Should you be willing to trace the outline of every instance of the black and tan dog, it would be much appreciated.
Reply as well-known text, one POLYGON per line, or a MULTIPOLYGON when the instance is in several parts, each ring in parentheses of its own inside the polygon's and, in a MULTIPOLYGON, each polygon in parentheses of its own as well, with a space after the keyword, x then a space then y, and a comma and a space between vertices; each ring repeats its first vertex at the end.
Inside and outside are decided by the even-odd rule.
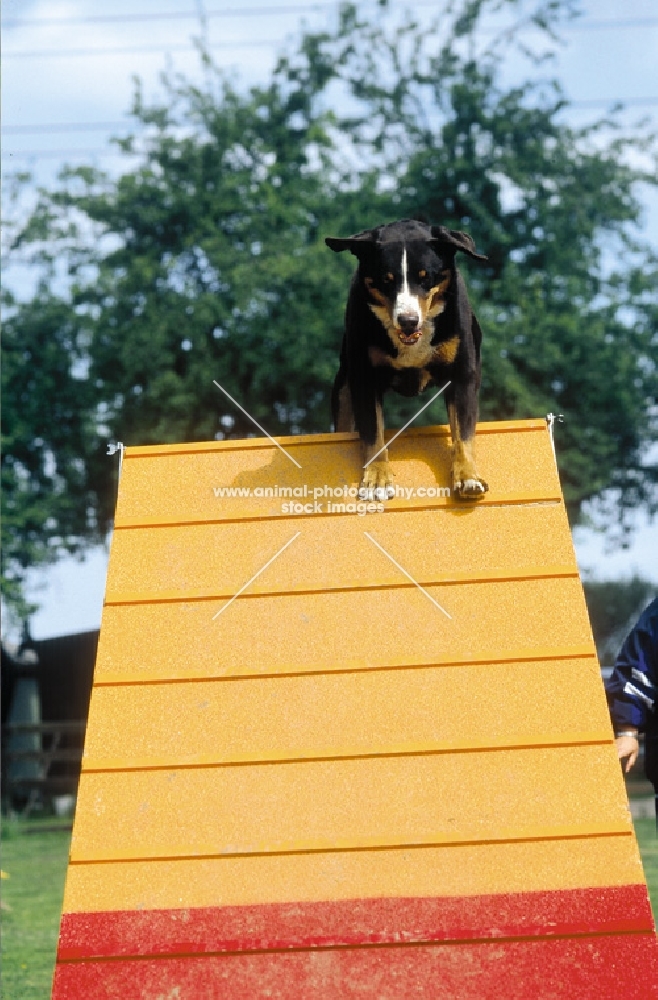
POLYGON ((476 252, 473 240, 467 234, 412 220, 403 220, 344 238, 326 238, 325 243, 334 251, 350 250, 359 262, 348 298, 339 372, 333 386, 332 407, 335 431, 357 431, 362 441, 365 467, 359 494, 366 499, 384 499, 394 494, 385 440, 381 399, 384 391, 390 388, 406 396, 415 396, 429 386, 440 387, 451 381, 445 395, 452 436, 452 491, 458 498, 477 499, 489 488, 476 471, 472 448, 478 409, 481 329, 469 303, 464 281, 454 263, 459 250, 478 260, 487 259, 476 252))

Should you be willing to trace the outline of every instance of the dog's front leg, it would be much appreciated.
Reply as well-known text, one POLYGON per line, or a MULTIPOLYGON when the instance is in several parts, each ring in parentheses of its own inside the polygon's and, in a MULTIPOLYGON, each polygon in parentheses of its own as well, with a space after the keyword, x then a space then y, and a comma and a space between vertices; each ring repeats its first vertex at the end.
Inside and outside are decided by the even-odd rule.
POLYGON ((381 397, 374 391, 370 398, 363 400, 362 408, 355 414, 357 426, 362 442, 362 452, 364 465, 359 493, 360 499, 381 501, 391 498, 395 494, 384 436, 384 424, 381 397))
POLYGON ((347 370, 342 361, 333 386, 331 400, 334 432, 345 432, 349 433, 355 431, 355 423, 351 393, 347 377, 347 370))
POLYGON ((473 452, 478 399, 479 377, 475 376, 464 383, 455 384, 446 400, 452 439, 452 489, 455 496, 460 499, 479 499, 488 489, 488 485, 479 475, 476 468, 473 452))

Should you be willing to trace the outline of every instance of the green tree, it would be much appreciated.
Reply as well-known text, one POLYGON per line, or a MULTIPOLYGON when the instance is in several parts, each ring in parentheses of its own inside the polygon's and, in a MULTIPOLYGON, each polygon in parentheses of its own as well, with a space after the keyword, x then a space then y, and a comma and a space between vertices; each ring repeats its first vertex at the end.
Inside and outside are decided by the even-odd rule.
MULTIPOLYGON (((213 385, 215 378, 274 435, 329 429, 329 387, 335 371, 351 263, 326 251, 324 235, 344 235, 393 218, 417 215, 471 232, 490 264, 469 274, 470 289, 485 331, 482 413, 485 418, 529 417, 559 409, 566 417, 558 454, 570 512, 576 520, 584 501, 616 489, 622 510, 651 500, 657 472, 641 459, 655 432, 658 260, 634 231, 640 215, 637 184, 655 182, 653 172, 629 166, 631 153, 656 158, 652 139, 625 138, 612 121, 576 131, 563 122, 565 100, 556 85, 539 81, 540 68, 523 87, 501 83, 504 59, 524 38, 523 26, 493 39, 484 31, 496 11, 518 11, 514 0, 461 0, 432 32, 383 12, 370 22, 345 5, 336 32, 307 35, 279 65, 269 84, 243 93, 227 82, 204 52, 205 85, 169 78, 162 101, 147 107, 138 89, 133 110, 141 131, 119 143, 132 158, 117 181, 89 169, 66 170, 56 191, 44 192, 13 244, 45 271, 42 283, 30 303, 7 302, 10 360, 6 389, 8 446, 5 451, 13 546, 7 549, 5 572, 11 597, 17 593, 25 566, 106 532, 114 497, 104 444, 117 437, 128 444, 211 438, 226 433, 229 414, 234 437, 254 431, 213 385), (24 406, 33 358, 39 357, 42 381, 57 391, 41 393, 39 407, 24 406), (48 418, 53 395, 68 407, 65 419, 48 418)), ((536 1, 526 24, 548 38, 570 6, 561 0, 536 1)), ((389 398, 389 427, 411 414, 416 404, 389 398)), ((433 406, 428 422, 444 418, 433 406)))
MULTIPOLYGON (((95 406, 89 380, 82 375, 86 366, 86 353, 76 319, 68 303, 53 296, 42 284, 30 302, 13 312, 4 323, 3 338, 2 393, 3 397, 2 476, 3 509, 2 530, 3 596, 22 618, 32 610, 23 597, 24 572, 30 567, 51 561, 64 551, 79 553, 91 542, 104 538, 111 513, 110 466, 99 458, 98 431, 93 418, 95 406)), ((10 308, 14 302, 7 293, 4 304, 10 308)))
MULTIPOLYGON (((557 83, 539 76, 513 88, 500 83, 511 47, 523 43, 525 27, 558 29, 562 18, 571 14, 568 3, 538 3, 514 30, 480 37, 483 18, 492 9, 524 7, 474 0, 455 6, 450 23, 443 14, 434 34, 423 31, 413 20, 389 30, 359 18, 355 7, 346 7, 338 34, 317 36, 312 58, 332 71, 352 98, 354 112, 339 122, 356 151, 355 160, 375 165, 389 195, 362 214, 359 229, 386 219, 418 215, 469 232, 489 258, 489 267, 472 266, 468 280, 484 330, 481 415, 490 419, 529 417, 557 410, 566 416, 560 431, 560 473, 570 516, 577 521, 583 502, 614 489, 621 513, 645 502, 655 509, 658 467, 646 461, 649 443, 656 438, 656 403, 658 399, 658 255, 637 236, 642 213, 640 186, 657 184, 655 135, 648 133, 623 135, 614 116, 574 130, 561 115, 568 102, 557 83), (643 156, 646 168, 633 167, 643 156)), ((290 76, 313 83, 312 64, 297 58, 290 76)), ((392 400, 389 406, 397 422, 413 412, 413 404, 392 400)), ((362 177, 356 172, 349 186, 358 188, 362 177)), ((536 65, 542 54, 528 54, 536 65)))
POLYGON ((6 294, 3 381, 5 408, 2 471, 6 512, 3 522, 3 595, 25 615, 20 596, 26 569, 103 537, 110 526, 114 500, 113 464, 105 457, 107 442, 166 442, 223 436, 222 417, 234 420, 233 436, 244 436, 255 429, 212 384, 215 378, 274 434, 329 425, 328 394, 340 332, 338 303, 344 294, 341 268, 328 271, 324 282, 307 280, 308 274, 321 274, 328 253, 321 240, 319 216, 327 196, 322 186, 328 144, 321 116, 313 116, 301 87, 286 94, 278 83, 241 96, 214 70, 205 93, 179 79, 167 80, 163 104, 146 108, 138 89, 133 112, 145 131, 120 143, 127 155, 142 149, 142 163, 115 181, 87 168, 64 171, 56 192, 42 192, 35 210, 14 239, 13 250, 28 255, 42 274, 37 293, 25 304, 6 294), (334 314, 334 342, 327 336, 326 317, 334 314))

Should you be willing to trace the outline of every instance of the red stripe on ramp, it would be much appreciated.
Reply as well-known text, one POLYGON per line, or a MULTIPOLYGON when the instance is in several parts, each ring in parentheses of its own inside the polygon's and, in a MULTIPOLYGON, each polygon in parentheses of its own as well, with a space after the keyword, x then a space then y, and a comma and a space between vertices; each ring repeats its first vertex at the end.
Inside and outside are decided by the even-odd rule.
POLYGON ((486 895, 470 897, 384 898, 168 910, 125 911, 63 914, 57 960, 66 961, 94 958, 196 954, 296 948, 317 948, 529 937, 564 936, 602 933, 652 931, 653 921, 645 884, 614 887, 486 895))
POLYGON ((501 1000, 508 997, 520 1000, 647 1000, 658 998, 658 950, 655 937, 649 934, 619 936, 472 944, 343 949, 214 957, 102 961, 59 965, 56 973, 53 1000, 155 1000, 160 997, 181 1000, 387 1000, 501 1000))

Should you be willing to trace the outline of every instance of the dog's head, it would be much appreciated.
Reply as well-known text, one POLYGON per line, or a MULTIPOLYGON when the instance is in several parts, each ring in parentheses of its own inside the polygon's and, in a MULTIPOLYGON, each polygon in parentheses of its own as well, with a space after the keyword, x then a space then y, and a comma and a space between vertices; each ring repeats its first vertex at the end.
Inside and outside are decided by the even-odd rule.
POLYGON ((359 233, 347 238, 326 238, 325 243, 337 253, 347 249, 359 259, 359 273, 372 311, 382 323, 391 337, 408 346, 416 343, 421 337, 425 324, 444 310, 449 289, 454 276, 455 253, 461 251, 478 260, 488 259, 477 253, 472 238, 465 233, 438 226, 429 226, 414 220, 404 220, 359 233))

